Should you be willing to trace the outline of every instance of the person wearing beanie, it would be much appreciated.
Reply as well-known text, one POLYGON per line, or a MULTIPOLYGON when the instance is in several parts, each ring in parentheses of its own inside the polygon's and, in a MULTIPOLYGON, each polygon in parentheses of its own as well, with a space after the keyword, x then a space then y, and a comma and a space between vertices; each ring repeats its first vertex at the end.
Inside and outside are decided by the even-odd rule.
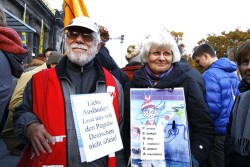
POLYGON ((127 81, 127 78, 125 74, 122 70, 120 67, 119 69, 119 67, 110 54, 108 49, 105 45, 109 40, 110 39, 108 29, 103 26, 99 25, 100 37, 101 41, 101 45, 99 50, 96 56, 96 58, 101 65, 111 72, 116 79, 121 83, 121 84, 123 88, 127 81))
POLYGON ((26 49, 23 48, 21 39, 17 32, 13 29, 5 27, 6 23, 6 18, 1 6, 0 7, 0 40, 1 38, 0 47, 0 124, 1 128, 0 130, 2 130, 2 125, 4 125, 5 119, 3 119, 4 112, 6 111, 6 108, 10 99, 11 93, 12 77, 20 78, 20 77, 24 70, 23 65, 23 61, 25 57, 26 57, 28 53, 26 49))
MULTIPOLYGON (((192 165, 197 167, 206 165, 208 156, 214 139, 214 126, 203 96, 203 94, 197 83, 192 78, 188 77, 185 70, 179 64, 181 57, 177 44, 172 35, 164 30, 158 33, 150 35, 145 41, 140 52, 141 61, 145 64, 139 70, 135 71, 132 80, 125 85, 124 92, 124 131, 123 136, 126 136, 128 140, 124 141, 125 155, 126 162, 129 162, 129 158, 131 154, 130 128, 131 126, 131 106, 130 101, 131 96, 130 92, 132 88, 138 89, 141 88, 151 88, 162 89, 183 87, 185 98, 186 110, 189 132, 190 152, 192 156, 192 165)), ((177 151, 172 153, 179 157, 177 151)), ((136 160, 132 158, 132 163, 136 160)), ((152 164, 152 166, 157 166, 156 164, 152 164)), ((167 159, 164 160, 167 163, 167 159)))
POLYGON ((127 55, 126 53, 125 57, 128 62, 128 63, 135 62, 141 62, 139 55, 140 51, 141 50, 134 45, 129 45, 127 49, 127 55))
POLYGON ((122 69, 124 73, 125 73, 127 78, 129 81, 132 80, 133 75, 134 71, 140 69, 142 66, 141 60, 139 55, 140 53, 140 49, 138 48, 134 45, 129 45, 127 49, 127 55, 126 53, 125 57, 128 62, 128 64, 124 67, 122 69))

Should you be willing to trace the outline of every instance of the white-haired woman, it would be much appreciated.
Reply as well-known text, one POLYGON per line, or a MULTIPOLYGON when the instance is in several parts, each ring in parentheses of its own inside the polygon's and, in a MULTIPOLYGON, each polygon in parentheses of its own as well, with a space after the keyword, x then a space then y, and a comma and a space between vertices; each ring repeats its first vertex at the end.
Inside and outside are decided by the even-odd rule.
POLYGON ((186 75, 185 71, 179 64, 181 57, 177 44, 169 32, 163 31, 158 34, 149 36, 145 42, 140 53, 141 59, 144 65, 141 69, 135 72, 132 80, 126 84, 124 89, 125 99, 125 114, 124 137, 125 159, 128 161, 130 154, 130 88, 159 88, 159 89, 180 87, 184 88, 186 103, 189 128, 190 146, 191 147, 192 161, 194 166, 203 166, 206 162, 210 149, 211 145, 213 142, 213 124, 201 91, 196 81, 186 75))

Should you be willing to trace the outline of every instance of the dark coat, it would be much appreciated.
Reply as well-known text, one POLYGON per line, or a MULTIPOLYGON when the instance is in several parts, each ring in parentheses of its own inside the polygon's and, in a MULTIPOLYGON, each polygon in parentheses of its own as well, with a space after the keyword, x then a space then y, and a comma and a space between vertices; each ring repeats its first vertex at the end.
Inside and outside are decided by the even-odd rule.
MULTIPOLYGON (((232 111, 230 114, 229 121, 227 125, 227 135, 225 141, 224 147, 225 159, 225 166, 228 167, 250 167, 250 156, 243 156, 236 152, 235 148, 234 141, 231 135, 231 128, 233 120, 233 116, 232 111)), ((250 90, 250 84, 249 84, 243 79, 240 83, 238 88, 241 93, 245 92, 250 90)), ((233 105, 232 109, 234 107, 233 105)))
POLYGON ((127 81, 126 75, 125 74, 122 70, 122 69, 118 67, 118 66, 114 60, 111 56, 107 47, 103 46, 102 46, 96 56, 96 58, 101 65, 111 72, 114 77, 121 83, 122 87, 124 87, 127 81))
POLYGON ((10 99, 11 94, 12 76, 17 77, 15 78, 20 78, 20 77, 24 70, 23 67, 22 62, 27 55, 28 54, 27 50, 23 48, 21 39, 17 32, 14 29, 1 26, 0 27, 0 36, 1 40, 0 45, 0 127, 4 126, 4 123, 6 119, 5 116, 3 119, 4 112, 9 111, 7 110, 6 109, 7 105, 10 99))
POLYGON ((22 60, 27 56, 27 53, 23 54, 13 54, 8 52, 4 52, 0 47, 0 129, 2 130, 3 127, 6 119, 6 113, 8 116, 8 110, 6 110, 11 96, 12 82, 12 80, 13 76, 17 78, 21 78, 20 77, 23 72, 22 60))
POLYGON ((198 84, 204 95, 205 93, 205 89, 202 75, 199 71, 193 68, 190 64, 185 58, 181 58, 180 62, 179 63, 186 72, 189 77, 190 77, 196 81, 197 81, 198 84))
MULTIPOLYGON (((154 87, 161 89, 165 88, 184 87, 184 88, 189 126, 189 131, 191 150, 192 155, 198 160, 200 164, 204 164, 208 157, 210 149, 214 139, 213 134, 214 128, 212 120, 207 108, 204 100, 203 95, 196 81, 191 78, 187 76, 185 70, 181 68, 178 63, 174 63, 174 69, 167 76, 162 78, 154 87), (198 148, 202 145, 203 147, 202 149, 198 148)), ((130 88, 152 88, 143 70, 146 67, 142 67, 141 69, 135 72, 132 81, 130 81, 125 85, 124 92, 125 101, 124 104, 125 108, 124 113, 125 118, 124 119, 125 122, 124 127, 124 146, 126 159, 128 160, 130 153, 130 88)))

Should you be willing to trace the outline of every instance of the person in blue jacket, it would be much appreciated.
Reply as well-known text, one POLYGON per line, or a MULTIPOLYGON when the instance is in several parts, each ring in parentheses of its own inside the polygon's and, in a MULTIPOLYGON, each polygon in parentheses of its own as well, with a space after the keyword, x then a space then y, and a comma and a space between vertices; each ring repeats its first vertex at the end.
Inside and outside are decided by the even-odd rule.
POLYGON ((198 66, 204 69, 203 77, 205 89, 205 99, 215 126, 215 139, 214 144, 210 153, 209 162, 209 167, 224 167, 224 144, 226 133, 226 128, 229 118, 230 112, 234 103, 235 98, 239 93, 238 89, 239 79, 236 73, 237 67, 236 63, 232 62, 228 58, 224 57, 219 59, 218 58, 214 49, 211 45, 207 44, 202 44, 195 49, 193 56, 198 66))

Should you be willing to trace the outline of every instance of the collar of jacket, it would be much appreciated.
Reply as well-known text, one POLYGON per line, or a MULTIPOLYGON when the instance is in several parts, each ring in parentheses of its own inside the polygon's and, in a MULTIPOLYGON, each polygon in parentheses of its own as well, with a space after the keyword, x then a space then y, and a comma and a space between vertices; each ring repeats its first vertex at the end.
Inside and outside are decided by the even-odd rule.
POLYGON ((238 88, 241 93, 246 91, 250 90, 250 84, 247 83, 245 79, 242 79, 238 87, 238 88))
MULTIPOLYGON (((167 76, 158 81, 154 88, 161 88, 159 89, 168 88, 177 87, 181 85, 183 83, 187 76, 185 71, 178 63, 174 63, 173 65, 174 67, 173 71, 167 76)), ((144 72, 145 65, 141 69, 134 72, 134 76, 131 82, 136 87, 147 88, 152 87, 149 82, 144 72)))
POLYGON ((5 55, 7 57, 9 64, 11 68, 12 75, 17 78, 20 78, 24 70, 22 62, 23 60, 27 55, 27 53, 18 55, 14 55, 14 54, 8 52, 4 52, 0 50, 0 56, 4 56, 5 55))
MULTIPOLYGON (((70 61, 67 56, 64 56, 59 63, 55 68, 56 68, 56 71, 58 78, 68 78, 70 81, 70 77, 68 73, 67 72, 65 67, 67 66, 68 61, 70 61)), ((86 66, 89 65, 93 65, 97 68, 97 72, 98 80, 105 81, 105 78, 101 68, 101 66, 96 59, 93 59, 93 60, 86 65, 86 66)), ((76 68, 74 69, 78 70, 76 69, 81 70, 81 67, 77 65, 72 63, 71 61, 70 63, 71 68, 76 68)), ((84 68, 86 68, 85 65, 84 68)))

